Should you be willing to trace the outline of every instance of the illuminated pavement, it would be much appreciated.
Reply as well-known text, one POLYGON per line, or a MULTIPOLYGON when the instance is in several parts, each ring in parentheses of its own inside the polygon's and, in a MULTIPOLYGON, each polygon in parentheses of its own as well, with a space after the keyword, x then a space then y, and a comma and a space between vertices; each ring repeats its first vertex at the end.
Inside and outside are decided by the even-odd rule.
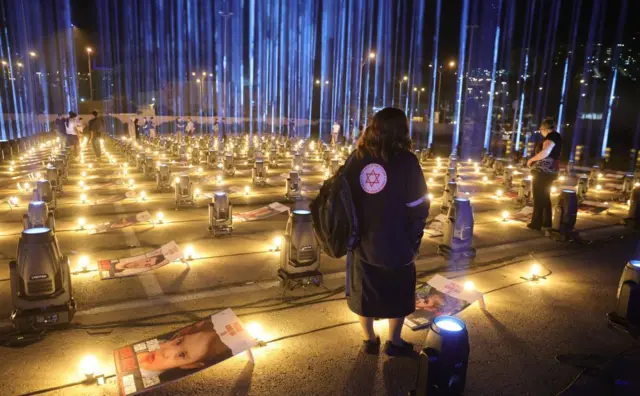
MULTIPOLYGON (((101 281, 96 271, 73 274, 73 287, 79 310, 74 321, 76 329, 49 334, 43 341, 22 349, 2 348, 0 394, 20 394, 82 380, 77 364, 87 354, 96 354, 106 375, 114 373, 112 349, 174 329, 221 308, 245 306, 234 310, 247 322, 257 321, 265 329, 264 340, 311 332, 272 343, 255 351, 256 364, 253 368, 242 355, 163 389, 156 394, 254 395, 406 394, 415 379, 415 361, 405 358, 391 359, 358 354, 361 335, 353 317, 342 298, 343 262, 322 257, 321 269, 326 276, 325 284, 334 294, 314 287, 305 291, 317 296, 283 303, 275 279, 279 254, 270 250, 273 238, 284 231, 285 213, 257 221, 237 224, 232 238, 217 240, 208 235, 206 199, 201 199, 197 208, 173 210, 172 193, 154 193, 154 183, 133 172, 138 191, 146 190, 150 200, 141 203, 129 198, 116 204, 94 205, 82 204, 79 199, 80 164, 73 164, 56 220, 58 238, 63 252, 70 253, 72 270, 78 270, 78 256, 85 253, 93 259, 120 257, 149 250, 174 239, 181 247, 191 244, 199 257, 188 265, 176 263, 137 277, 101 281), (90 225, 145 210, 152 214, 161 209, 166 216, 163 224, 142 224, 98 235, 77 230, 77 216, 84 216, 90 225), (132 320, 156 314, 167 315, 155 321, 172 324, 132 327, 132 320), (125 326, 90 329, 80 327, 120 320, 125 326)), ((586 241, 601 241, 585 245, 557 243, 525 228, 523 222, 501 220, 502 210, 516 211, 514 199, 494 197, 497 183, 482 183, 470 164, 464 164, 462 170, 461 194, 469 190, 475 213, 474 245, 479 254, 467 277, 482 291, 498 289, 520 282, 532 261, 528 253, 533 250, 542 265, 554 272, 545 282, 517 284, 491 293, 486 297, 487 313, 473 306, 458 315, 469 325, 472 347, 467 395, 556 394, 579 370, 556 363, 553 356, 564 353, 594 353, 610 357, 632 345, 629 338, 606 328, 604 314, 613 308, 617 284, 624 262, 630 258, 636 245, 632 238, 618 239, 629 232, 618 225, 627 208, 614 203, 607 214, 595 215, 579 214, 577 227, 586 241)), ((14 258, 27 198, 24 194, 20 206, 10 211, 5 203, 0 214, 0 315, 7 318, 11 309, 7 262, 14 258)), ((251 193, 230 195, 236 214, 283 200, 284 179, 273 179, 267 187, 251 187, 251 193)), ((447 263, 434 252, 442 237, 424 237, 418 268, 426 281, 435 271, 447 269, 447 263)), ((112 379, 105 387, 77 386, 56 391, 58 395, 117 394, 112 379)), ((313 173, 302 176, 311 196, 323 178, 319 161, 306 164, 313 173)), ((570 394, 585 394, 585 389, 596 392, 601 381, 584 375, 570 394)), ((249 166, 243 166, 237 177, 224 179, 225 186, 250 186, 249 166)), ((434 197, 431 218, 438 214, 442 188, 439 181, 428 184, 434 197)), ((91 187, 87 194, 96 197, 127 192, 126 186, 111 186, 103 191, 91 187)), ((1 184, 0 197, 18 194, 14 182, 1 184)), ((425 333, 406 330, 406 339, 421 345, 425 333)), ((433 175, 434 160, 425 167, 425 176, 441 179, 444 169, 433 175)), ((102 176, 98 180, 86 178, 94 186, 108 183, 114 176, 102 176)), ((270 174, 279 175, 290 170, 283 158, 281 167, 270 174)), ((110 164, 103 173, 111 175, 118 171, 118 164, 110 164)), ((215 185, 201 185, 203 192, 215 191, 215 185)), ((3 168, 0 181, 9 176, 3 168)), ((291 295, 301 297, 302 290, 291 295)))

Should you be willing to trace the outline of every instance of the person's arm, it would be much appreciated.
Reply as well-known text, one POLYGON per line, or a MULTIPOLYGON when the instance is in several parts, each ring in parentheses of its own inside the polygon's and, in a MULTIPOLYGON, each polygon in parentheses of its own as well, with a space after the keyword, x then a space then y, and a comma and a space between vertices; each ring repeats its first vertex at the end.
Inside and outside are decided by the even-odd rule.
POLYGON ((415 155, 411 154, 410 168, 408 182, 408 192, 409 201, 405 203, 407 210, 407 236, 409 237, 414 250, 414 254, 416 254, 420 246, 429 213, 430 203, 427 197, 427 187, 421 167, 415 155))
POLYGON ((543 144, 543 147, 541 151, 528 160, 527 165, 530 166, 534 162, 539 161, 548 157, 553 149, 556 143, 551 140, 545 140, 543 144))

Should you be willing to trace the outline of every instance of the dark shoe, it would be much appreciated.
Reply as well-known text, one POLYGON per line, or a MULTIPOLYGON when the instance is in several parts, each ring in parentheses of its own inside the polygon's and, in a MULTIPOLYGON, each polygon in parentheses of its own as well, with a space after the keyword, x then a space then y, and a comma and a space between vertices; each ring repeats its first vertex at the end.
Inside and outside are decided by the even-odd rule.
POLYGON ((363 348, 364 352, 368 354, 375 355, 379 354, 381 341, 379 337, 378 338, 377 336, 375 341, 368 340, 364 340, 363 343, 363 348))
POLYGON ((386 341, 384 352, 389 356, 410 356, 414 354, 413 344, 407 342, 402 339, 402 346, 395 345, 390 341, 386 341))
POLYGON ((541 231, 541 227, 540 226, 536 226, 530 223, 531 224, 527 224, 527 228, 534 230, 541 231))

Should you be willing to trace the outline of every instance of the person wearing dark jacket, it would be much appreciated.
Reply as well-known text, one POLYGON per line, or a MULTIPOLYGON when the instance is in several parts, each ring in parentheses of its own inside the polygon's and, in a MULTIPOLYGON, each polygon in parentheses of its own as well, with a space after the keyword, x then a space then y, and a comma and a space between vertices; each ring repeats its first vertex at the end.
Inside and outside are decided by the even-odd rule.
POLYGON ((95 155, 98 162, 101 158, 101 150, 100 141, 102 137, 104 130, 104 121, 103 117, 99 116, 97 110, 92 111, 92 118, 89 122, 90 138, 95 155))
POLYGON ((365 335, 364 348, 367 353, 378 353, 381 339, 375 334, 373 324, 375 318, 385 318, 389 320, 388 340, 385 345, 385 353, 391 356, 407 356, 413 354, 413 345, 403 340, 401 334, 404 318, 415 310, 415 298, 416 276, 415 263, 429 211, 426 183, 418 160, 412 151, 407 117, 402 110, 395 108, 385 108, 374 115, 371 123, 363 132, 345 170, 345 174, 350 186, 358 219, 360 240, 355 250, 354 259, 350 269, 349 291, 347 299, 349 308, 357 315, 365 335))
POLYGON ((527 165, 533 168, 531 172, 533 178, 532 183, 533 209, 532 220, 526 227, 535 230, 539 230, 551 227, 552 218, 550 194, 552 183, 556 180, 559 170, 559 161, 562 150, 562 137, 556 130, 555 122, 551 119, 547 118, 540 124, 540 131, 543 138, 537 145, 534 156, 528 160, 527 165))

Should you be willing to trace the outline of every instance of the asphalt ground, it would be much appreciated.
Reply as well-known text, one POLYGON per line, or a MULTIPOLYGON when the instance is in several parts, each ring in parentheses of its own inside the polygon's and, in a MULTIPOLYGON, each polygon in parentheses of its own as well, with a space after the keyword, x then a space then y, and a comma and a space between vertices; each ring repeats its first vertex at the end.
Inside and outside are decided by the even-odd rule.
MULTIPOLYGON (((416 359, 366 356, 359 352, 361 333, 343 299, 343 261, 321 257, 326 288, 313 288, 292 292, 283 303, 275 277, 280 253, 270 251, 273 237, 283 234, 286 213, 254 222, 238 223, 232 238, 214 239, 207 231, 206 198, 192 208, 174 209, 172 193, 154 193, 155 184, 131 168, 137 191, 148 191, 147 201, 126 199, 116 204, 95 205, 79 203, 81 164, 72 164, 69 179, 56 216, 57 235, 63 252, 70 254, 72 270, 77 271, 77 258, 84 253, 93 259, 121 257, 150 250, 170 240, 194 246, 197 258, 187 264, 177 262, 138 277, 101 281, 96 271, 76 272, 73 276, 74 294, 80 307, 72 329, 49 334, 42 342, 20 349, 2 348, 0 394, 21 394, 81 381, 78 363, 85 354, 96 354, 105 375, 114 373, 112 349, 174 329, 226 307, 235 307, 244 322, 259 322, 265 330, 264 341, 288 337, 255 350, 256 364, 251 366, 242 355, 179 382, 165 386, 156 394, 244 394, 267 395, 332 394, 385 395, 405 394, 415 383, 416 359), (77 216, 84 216, 89 224, 105 221, 144 210, 165 212, 164 224, 142 224, 94 236, 77 229, 77 216), (160 318, 141 323, 139 318, 161 314, 160 318), (316 295, 304 299, 304 293, 316 295)), ((593 199, 611 202, 611 209, 599 215, 579 214, 577 225, 583 240, 579 243, 561 244, 525 228, 523 221, 502 221, 502 210, 517 211, 518 207, 512 198, 496 197, 498 182, 482 182, 483 173, 475 173, 471 164, 461 165, 461 193, 469 192, 475 212, 474 246, 479 250, 474 264, 462 266, 444 260, 435 253, 441 237, 425 237, 417 265, 424 280, 436 273, 473 280, 480 291, 493 291, 486 296, 486 312, 473 305, 458 315, 469 327, 472 346, 466 394, 509 395, 554 395, 581 371, 570 365, 555 362, 558 354, 592 354, 596 357, 572 356, 572 362, 592 365, 566 394, 626 394, 614 392, 638 385, 622 374, 637 367, 637 354, 615 356, 634 345, 629 337, 607 328, 604 314, 612 309, 620 270, 635 251, 636 238, 619 224, 627 209, 624 202, 614 203, 619 194, 606 190, 595 193, 593 199), (520 283, 532 261, 530 253, 552 274, 544 281, 520 283), (610 385, 615 374, 631 384, 615 390, 610 385)), ((22 205, 0 213, 0 314, 7 318, 11 308, 7 263, 14 257, 27 195, 19 193, 5 166, 0 172, 5 178, 0 197, 20 195, 22 205)), ((308 201, 286 202, 283 198, 284 180, 276 177, 265 187, 251 187, 250 195, 230 195, 236 213, 252 210, 276 201, 302 208, 308 201)), ((99 184, 117 183, 118 164, 103 165, 94 179, 83 178, 92 188, 86 193, 97 199, 112 194, 124 194, 128 187, 115 185, 100 191, 99 184)), ((442 171, 433 160, 425 166, 425 177, 435 179, 428 185, 433 196, 431 219, 439 213, 442 171)), ((106 386, 82 385, 55 390, 51 394, 118 394, 112 378, 106 386)), ((324 177, 317 163, 310 162, 302 181, 309 186, 306 198, 311 198, 324 177)), ((243 187, 251 184, 247 165, 236 177, 224 179, 224 185, 243 187)), ((419 348, 426 333, 406 330, 405 337, 419 348)), ((215 175, 215 170, 205 169, 201 176, 195 167, 194 178, 215 175)), ((221 186, 201 184, 202 191, 213 192, 221 186)), ((285 158, 275 174, 280 175, 288 170, 285 158)), ((376 325, 385 340, 385 323, 376 325)))

